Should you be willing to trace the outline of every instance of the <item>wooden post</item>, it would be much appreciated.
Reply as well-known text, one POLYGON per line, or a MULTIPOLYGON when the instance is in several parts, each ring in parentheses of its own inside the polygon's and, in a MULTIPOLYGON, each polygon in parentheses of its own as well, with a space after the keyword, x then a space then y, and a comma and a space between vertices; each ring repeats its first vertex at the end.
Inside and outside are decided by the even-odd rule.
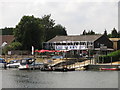
POLYGON ((84 61, 84 67, 85 65, 85 59, 84 61))
POLYGON ((104 57, 102 57, 102 65, 103 63, 104 57))
POLYGON ((111 66, 112 64, 112 56, 111 58, 111 66))
POLYGON ((98 59, 97 63, 99 64, 99 56, 97 57, 98 59))

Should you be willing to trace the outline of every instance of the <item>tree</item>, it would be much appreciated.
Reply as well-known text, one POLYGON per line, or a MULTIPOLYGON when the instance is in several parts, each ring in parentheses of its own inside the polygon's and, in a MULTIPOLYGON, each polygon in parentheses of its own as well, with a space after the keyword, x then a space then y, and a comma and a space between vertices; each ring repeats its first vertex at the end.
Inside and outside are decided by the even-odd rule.
POLYGON ((47 41, 54 37, 54 36, 59 35, 67 35, 67 34, 65 29, 66 28, 61 25, 55 25, 55 20, 51 19, 50 16, 52 15, 45 15, 41 18, 36 18, 33 16, 23 16, 22 18, 14 30, 15 41, 18 42, 20 42, 22 45, 22 49, 25 50, 31 50, 31 46, 34 46, 36 50, 37 49, 41 49, 42 47, 42 43, 47 41))
POLYGON ((49 17, 51 17, 51 13, 50 15, 45 15, 41 18, 41 22, 39 23, 43 26, 44 32, 44 37, 45 41, 47 41, 52 38, 50 38, 51 31, 53 28, 55 24, 55 20, 54 20, 49 17))
POLYGON ((51 39, 57 35, 67 35, 67 33, 65 29, 65 27, 63 27, 63 26, 59 24, 55 25, 55 20, 54 20, 50 18, 52 16, 50 15, 44 15, 41 19, 41 24, 43 27, 44 31, 44 35, 45 41, 47 41, 51 39))
POLYGON ((48 39, 49 40, 56 36, 57 35, 67 35, 67 33, 65 29, 66 28, 59 24, 57 25, 56 25, 52 28, 54 29, 51 29, 48 36, 49 36, 48 39))
POLYGON ((90 32, 90 35, 95 35, 95 33, 92 29, 90 32))
POLYGON ((114 28, 113 28, 112 32, 111 35, 112 33, 112 38, 117 38, 118 36, 117 30, 114 28))
POLYGON ((86 35, 87 33, 85 29, 83 32, 83 35, 86 35))
POLYGON ((95 35, 95 32, 93 30, 89 30, 87 33, 85 29, 83 32, 83 35, 95 35))
POLYGON ((43 36, 43 32, 41 28, 43 26, 38 25, 41 24, 39 22, 40 20, 39 19, 34 17, 35 16, 23 16, 21 20, 17 26, 16 27, 14 31, 15 40, 18 42, 20 42, 22 45, 22 49, 27 50, 31 50, 31 46, 35 46, 34 47, 39 49, 39 46, 43 44, 42 43, 41 41, 43 40, 41 40, 43 36))
POLYGON ((1 34, 0 35, 13 35, 13 32, 14 28, 10 28, 6 27, 2 29, 0 29, 1 34))
POLYGON ((104 35, 108 36, 107 35, 107 30, 105 28, 104 35))
POLYGON ((22 46, 23 45, 19 42, 14 42, 4 48, 3 51, 5 53, 9 52, 7 51, 16 50, 20 50, 22 46))

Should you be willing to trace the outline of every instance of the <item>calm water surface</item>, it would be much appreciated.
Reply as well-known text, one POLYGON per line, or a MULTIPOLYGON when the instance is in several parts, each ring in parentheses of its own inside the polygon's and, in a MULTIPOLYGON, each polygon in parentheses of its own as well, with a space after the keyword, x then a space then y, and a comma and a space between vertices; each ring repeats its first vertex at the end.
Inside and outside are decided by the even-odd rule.
MULTIPOLYGON (((29 71, 25 70, 21 71, 16 69, 10 69, 8 70, 0 70, 0 71, 2 74, 2 88, 118 88, 118 72, 116 71, 82 71, 64 72, 42 72, 39 70, 34 70, 29 71)), ((1 81, 1 77, 0 79, 1 81)))

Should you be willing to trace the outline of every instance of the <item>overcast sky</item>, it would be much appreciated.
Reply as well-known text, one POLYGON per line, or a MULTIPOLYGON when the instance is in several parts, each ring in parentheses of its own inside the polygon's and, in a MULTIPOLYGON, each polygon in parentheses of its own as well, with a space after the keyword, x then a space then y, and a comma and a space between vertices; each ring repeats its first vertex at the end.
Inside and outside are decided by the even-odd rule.
POLYGON ((114 27, 117 29, 118 29, 118 1, 120 0, 0 0, 0 28, 9 27, 15 27, 18 23, 22 17, 22 16, 27 15, 33 15, 36 17, 40 17, 40 18, 44 15, 51 14, 51 18, 54 19, 56 24, 60 24, 65 27, 66 27, 67 33, 70 35, 78 35, 82 33, 85 28, 88 32, 88 30, 92 30, 98 33, 103 33, 106 28, 109 34, 114 27))

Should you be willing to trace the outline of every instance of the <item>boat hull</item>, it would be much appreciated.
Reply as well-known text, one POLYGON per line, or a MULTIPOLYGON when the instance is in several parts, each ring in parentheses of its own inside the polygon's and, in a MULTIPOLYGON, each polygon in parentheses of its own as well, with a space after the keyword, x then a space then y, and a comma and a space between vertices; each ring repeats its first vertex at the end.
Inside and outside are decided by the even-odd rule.
POLYGON ((120 70, 119 68, 100 68, 100 70, 107 70, 110 71, 108 70, 113 71, 120 70))

